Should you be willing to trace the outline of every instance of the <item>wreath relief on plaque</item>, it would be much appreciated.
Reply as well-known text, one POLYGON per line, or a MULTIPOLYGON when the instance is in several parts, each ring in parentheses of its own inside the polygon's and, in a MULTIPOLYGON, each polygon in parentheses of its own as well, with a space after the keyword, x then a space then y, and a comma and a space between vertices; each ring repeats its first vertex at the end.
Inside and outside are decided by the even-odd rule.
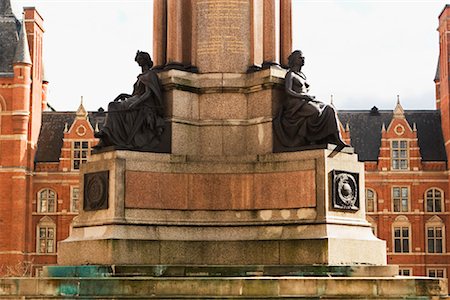
POLYGON ((332 188, 332 205, 333 209, 351 211, 357 211, 360 209, 359 188, 359 174, 345 171, 331 170, 332 188))
POLYGON ((101 171, 103 172, 89 173, 84 175, 84 199, 83 203, 84 211, 93 211, 105 209, 108 209, 108 200, 109 178, 109 171, 101 171))

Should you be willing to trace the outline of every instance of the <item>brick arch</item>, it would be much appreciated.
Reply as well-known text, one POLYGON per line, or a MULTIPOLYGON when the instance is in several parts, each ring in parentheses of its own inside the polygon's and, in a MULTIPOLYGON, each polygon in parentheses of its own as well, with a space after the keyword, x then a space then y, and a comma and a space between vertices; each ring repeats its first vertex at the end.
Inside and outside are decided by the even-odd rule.
POLYGON ((6 101, 2 95, 0 93, 0 112, 3 111, 7 110, 6 109, 6 101))

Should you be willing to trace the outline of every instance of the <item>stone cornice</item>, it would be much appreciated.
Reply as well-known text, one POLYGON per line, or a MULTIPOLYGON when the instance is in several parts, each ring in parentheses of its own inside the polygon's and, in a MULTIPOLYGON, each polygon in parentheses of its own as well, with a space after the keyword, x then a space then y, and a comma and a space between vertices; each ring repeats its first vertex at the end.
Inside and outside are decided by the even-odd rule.
POLYGON ((164 91, 177 90, 181 90, 199 94, 216 93, 251 93, 274 87, 284 88, 284 78, 286 70, 275 66, 256 72, 247 74, 237 73, 212 73, 200 74, 177 70, 172 70, 160 72, 159 75, 164 91))

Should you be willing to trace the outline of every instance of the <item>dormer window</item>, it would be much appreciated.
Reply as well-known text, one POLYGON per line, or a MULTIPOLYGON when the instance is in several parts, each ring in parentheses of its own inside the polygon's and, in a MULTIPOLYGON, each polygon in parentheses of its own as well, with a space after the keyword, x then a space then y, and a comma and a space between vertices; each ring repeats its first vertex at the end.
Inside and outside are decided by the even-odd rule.
POLYGON ((90 146, 88 141, 73 141, 72 152, 72 169, 75 170, 79 170, 81 166, 81 164, 86 162, 89 156, 90 152, 90 146))
POLYGON ((392 170, 407 170, 408 168, 408 142, 405 140, 395 140, 391 142, 391 152, 392 170))

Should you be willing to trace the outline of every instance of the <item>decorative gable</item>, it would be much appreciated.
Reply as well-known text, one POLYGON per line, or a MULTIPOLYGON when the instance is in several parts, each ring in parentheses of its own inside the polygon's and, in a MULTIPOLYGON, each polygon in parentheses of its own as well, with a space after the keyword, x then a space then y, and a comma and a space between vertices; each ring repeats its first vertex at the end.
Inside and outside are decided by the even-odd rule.
POLYGON ((72 124, 65 124, 64 129, 63 146, 61 150, 60 165, 60 169, 63 171, 71 171, 78 170, 83 162, 87 161, 90 155, 92 147, 98 143, 98 139, 94 137, 95 131, 89 121, 88 114, 83 104, 83 99, 81 99, 81 103, 77 110, 75 119, 72 124))
POLYGON ((417 127, 414 122, 411 127, 405 116, 404 110, 400 103, 399 97, 397 95, 397 103, 391 120, 388 126, 383 123, 381 131, 381 146, 378 159, 379 163, 378 169, 384 171, 392 170, 393 171, 406 171, 410 170, 415 171, 422 170, 420 150, 418 143, 417 131, 417 127))

